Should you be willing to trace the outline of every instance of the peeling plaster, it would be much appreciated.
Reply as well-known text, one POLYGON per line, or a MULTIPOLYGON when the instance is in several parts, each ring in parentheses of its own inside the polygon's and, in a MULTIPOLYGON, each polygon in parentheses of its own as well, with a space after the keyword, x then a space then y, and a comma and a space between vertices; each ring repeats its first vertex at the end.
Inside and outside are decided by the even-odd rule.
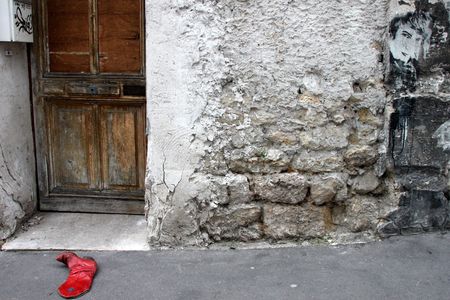
MULTIPOLYGON (((395 212, 399 195, 387 158, 390 125, 398 124, 397 130, 427 132, 427 128, 410 122, 409 117, 401 115, 396 122, 386 122, 393 111, 391 97, 424 93, 449 94, 447 75, 449 65, 446 61, 448 37, 448 4, 441 1, 388 1, 300 1, 264 0, 256 2, 223 0, 207 1, 156 1, 147 1, 147 58, 149 139, 146 204, 150 242, 157 246, 207 245, 214 242, 229 241, 250 241, 264 239, 308 239, 327 236, 354 235, 374 235, 391 213, 395 212), (300 187, 312 188, 315 192, 297 193, 300 187), (287 199, 286 194, 300 196, 287 199)), ((442 195, 412 193, 426 199, 441 199, 442 195)), ((410 141, 409 136, 393 139, 407 145, 410 141)), ((446 135, 443 129, 435 134, 440 138, 446 135)), ((416 207, 427 207, 424 202, 416 207)))
MULTIPOLYGON (((151 243, 155 245, 205 245, 214 241, 237 239, 251 240, 286 236, 281 231, 298 222, 289 210, 269 204, 294 186, 298 176, 315 182, 329 171, 316 156, 327 157, 327 166, 347 177, 371 170, 378 156, 378 148, 384 149, 378 133, 384 125, 385 90, 383 84, 383 42, 386 26, 387 0, 353 2, 348 0, 336 3, 328 1, 201 1, 157 1, 147 2, 147 38, 148 118, 150 123, 146 199, 151 243), (276 182, 272 195, 262 203, 254 192, 257 176, 268 176, 268 182, 276 182), (266 209, 275 214, 286 212, 286 224, 265 230, 260 213, 266 209), (366 151, 373 158, 362 167, 355 163, 366 151), (344 162, 347 147, 354 150, 344 162), (286 171, 294 176, 283 176, 286 171)), ((301 211, 306 217, 310 210, 317 219, 299 227, 306 230, 297 237, 307 238, 317 228, 331 230, 330 211, 324 207, 312 207, 313 198, 302 201, 291 199, 292 211, 301 211)), ((344 184, 339 190, 331 189, 344 207, 352 189, 344 184)), ((347 221, 338 230, 350 230, 347 221)), ((278 216, 268 216, 267 222, 277 220, 278 216)), ((364 229, 374 228, 373 223, 364 229)), ((357 187, 366 192, 366 187, 357 187)), ((369 222, 376 222, 376 216, 369 222)))

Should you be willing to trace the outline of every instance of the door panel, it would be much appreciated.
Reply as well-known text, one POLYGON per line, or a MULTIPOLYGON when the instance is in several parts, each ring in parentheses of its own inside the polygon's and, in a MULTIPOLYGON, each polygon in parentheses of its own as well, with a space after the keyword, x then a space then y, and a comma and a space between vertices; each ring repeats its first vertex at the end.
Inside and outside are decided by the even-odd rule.
POLYGON ((98 0, 99 21, 99 46, 100 72, 107 73, 141 74, 141 41, 140 37, 141 31, 141 18, 140 14, 141 0, 117 0, 113 1, 107 0, 98 0))
POLYGON ((50 72, 90 73, 91 69, 91 58, 89 8, 89 0, 70 1, 62 0, 47 0, 47 7, 48 50, 50 72))
POLYGON ((52 72, 67 72, 86 73, 90 72, 90 59, 89 54, 81 53, 67 53, 55 52, 52 54, 50 54, 50 67, 52 72))
POLYGON ((94 142, 93 131, 94 133, 94 121, 95 117, 92 107, 85 105, 70 105, 55 102, 57 103, 49 103, 49 118, 48 131, 51 138, 50 146, 51 150, 51 164, 53 172, 52 189, 73 189, 94 188, 98 185, 95 181, 96 176, 94 142))
POLYGON ((145 145, 142 139, 144 132, 143 113, 145 109, 141 106, 129 107, 121 105, 122 106, 107 106, 101 107, 101 126, 102 162, 102 166, 105 189, 117 189, 132 190, 143 189, 142 175, 144 163, 141 155, 145 150, 145 145))

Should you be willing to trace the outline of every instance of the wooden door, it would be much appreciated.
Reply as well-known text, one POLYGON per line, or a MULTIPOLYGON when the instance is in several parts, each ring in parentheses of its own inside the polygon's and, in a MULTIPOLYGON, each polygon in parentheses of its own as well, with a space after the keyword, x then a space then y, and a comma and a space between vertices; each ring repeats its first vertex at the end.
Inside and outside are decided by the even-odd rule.
POLYGON ((38 20, 38 35, 35 54, 37 67, 34 103, 40 203, 40 210, 121 213, 142 214, 144 207, 144 181, 146 145, 145 138, 145 95, 143 23, 143 0, 44 0, 35 2, 38 20))

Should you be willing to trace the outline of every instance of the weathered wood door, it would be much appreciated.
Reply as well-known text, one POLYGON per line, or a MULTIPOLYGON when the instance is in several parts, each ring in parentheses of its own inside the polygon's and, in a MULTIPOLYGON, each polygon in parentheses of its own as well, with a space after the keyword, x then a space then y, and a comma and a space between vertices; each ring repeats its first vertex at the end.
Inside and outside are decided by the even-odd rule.
POLYGON ((145 89, 144 66, 143 0, 43 0, 36 3, 38 34, 35 55, 37 71, 34 75, 35 89, 34 103, 40 203, 40 210, 101 212, 143 214, 145 158, 145 89))

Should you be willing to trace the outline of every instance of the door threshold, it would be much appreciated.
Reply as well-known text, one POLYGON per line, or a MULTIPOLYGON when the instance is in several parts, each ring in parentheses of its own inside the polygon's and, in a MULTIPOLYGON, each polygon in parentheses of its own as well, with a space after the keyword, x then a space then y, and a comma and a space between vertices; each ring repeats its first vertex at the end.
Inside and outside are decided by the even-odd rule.
POLYGON ((24 226, 11 238, 2 246, 2 250, 11 251, 28 250, 26 251, 41 250, 62 250, 109 251, 142 251, 151 250, 147 241, 147 224, 143 215, 136 215, 101 214, 83 213, 39 212, 32 219, 31 226, 24 226))
POLYGON ((144 215, 144 198, 140 199, 128 199, 92 197, 76 197, 67 195, 49 198, 43 196, 40 200, 40 210, 43 211, 68 212, 93 213, 97 212, 98 213, 126 214, 127 215, 131 214, 144 215))

